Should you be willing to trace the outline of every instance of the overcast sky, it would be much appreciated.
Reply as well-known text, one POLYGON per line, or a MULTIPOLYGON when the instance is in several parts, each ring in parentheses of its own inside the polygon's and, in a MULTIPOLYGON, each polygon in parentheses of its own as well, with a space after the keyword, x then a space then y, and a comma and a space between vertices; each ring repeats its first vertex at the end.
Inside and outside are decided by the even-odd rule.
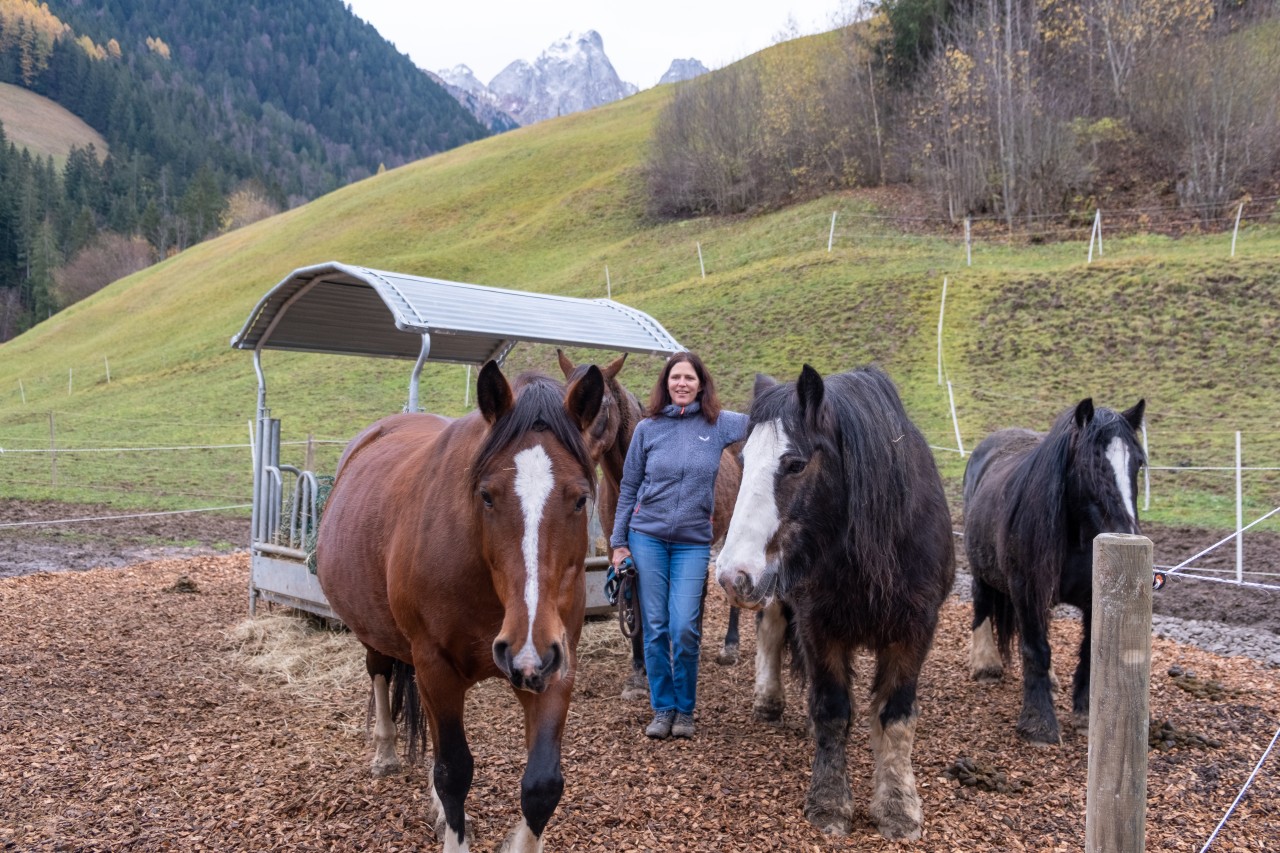
POLYGON ((486 84, 511 62, 521 58, 532 63, 552 42, 572 33, 595 29, 601 36, 606 54, 621 78, 644 89, 656 84, 674 58, 695 58, 713 70, 769 46, 793 25, 799 35, 834 29, 853 5, 853 0, 551 0, 545 3, 528 0, 452 0, 437 3, 425 0, 347 0, 356 15, 369 23, 420 67, 434 71, 465 63, 486 84))

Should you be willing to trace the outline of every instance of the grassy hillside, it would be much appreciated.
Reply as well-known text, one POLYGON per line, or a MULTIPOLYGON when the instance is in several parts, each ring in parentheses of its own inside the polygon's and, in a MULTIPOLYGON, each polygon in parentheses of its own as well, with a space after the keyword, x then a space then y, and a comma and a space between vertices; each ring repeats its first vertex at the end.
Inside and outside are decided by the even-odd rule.
MULTIPOLYGON (((613 105, 487 139, 365 180, 286 213, 201 245, 123 280, 0 348, 0 489, 7 495, 110 502, 123 506, 191 507, 244 503, 250 490, 246 423, 253 417, 256 384, 250 356, 227 346, 261 295, 295 268, 330 260, 471 282, 590 297, 604 296, 606 264, 615 299, 651 313, 683 343, 707 357, 731 405, 746 406, 755 370, 791 379, 805 361, 826 373, 874 361, 888 369, 932 445, 955 448, 946 387, 937 382, 937 332, 942 279, 948 277, 943 353, 966 448, 999 425, 1046 427, 1057 412, 1085 396, 1118 408, 1145 396, 1154 465, 1232 465, 1234 429, 1245 432, 1246 465, 1280 465, 1277 259, 1280 229, 1246 226, 1233 260, 1228 236, 1108 239, 1105 257, 1086 265, 1086 248, 1077 242, 1020 247, 977 245, 969 268, 961 245, 944 238, 902 235, 868 214, 881 212, 862 196, 838 194, 762 216, 658 224, 645 220, 641 171, 652 122, 671 89, 664 87, 613 105), (211 449, 71 453, 67 448, 162 448, 196 445, 211 449), (841 239, 827 252, 831 212, 838 211, 841 239), (708 274, 699 274, 699 243, 708 274)), ((317 470, 331 468, 340 444, 368 422, 403 406, 411 363, 267 352, 263 357, 273 415, 282 418, 285 442, 319 439, 317 470)), ((1157 471, 1148 518, 1219 526, 1233 523, 1230 473, 1157 471)), ((429 409, 455 415, 464 411, 464 368, 437 365, 424 372, 421 401, 429 409)), ((1250 513, 1267 512, 1279 497, 1274 476, 1251 473, 1246 482, 1250 513)), ((659 365, 642 358, 630 361, 622 377, 638 392, 647 388, 659 365)), ((520 346, 509 366, 556 369, 550 350, 520 346)), ((937 451, 954 498, 963 463, 957 452, 937 451)), ((285 461, 302 464, 303 446, 289 445, 285 461)))
POLYGON ((108 146, 102 136, 78 117, 54 102, 26 89, 5 83, 0 83, 0 121, 3 125, 6 138, 20 149, 27 148, 33 155, 52 156, 58 169, 62 167, 72 146, 87 147, 90 143, 96 147, 100 161, 108 152, 108 146))

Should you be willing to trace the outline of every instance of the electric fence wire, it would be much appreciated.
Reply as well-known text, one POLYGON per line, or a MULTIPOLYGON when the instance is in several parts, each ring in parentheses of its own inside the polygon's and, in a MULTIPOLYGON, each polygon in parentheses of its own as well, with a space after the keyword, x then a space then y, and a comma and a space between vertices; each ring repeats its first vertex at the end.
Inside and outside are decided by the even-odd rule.
POLYGON ((1200 851, 1200 853, 1206 853, 1217 837, 1225 824, 1246 794, 1275 745, 1280 736, 1280 727, 1275 734, 1240 791, 1200 851))

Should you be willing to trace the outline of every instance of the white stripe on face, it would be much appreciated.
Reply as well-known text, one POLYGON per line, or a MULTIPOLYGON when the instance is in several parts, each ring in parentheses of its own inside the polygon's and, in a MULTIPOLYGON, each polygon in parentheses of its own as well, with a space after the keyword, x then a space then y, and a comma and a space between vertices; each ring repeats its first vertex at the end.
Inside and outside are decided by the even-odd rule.
POLYGON ((774 491, 775 477, 781 457, 790 448, 790 442, 780 420, 757 424, 743 448, 744 467, 739 493, 724 545, 716 561, 717 581, 722 585, 742 571, 758 582, 766 567, 766 547, 780 525, 774 491))
POLYGON ((1136 532, 1136 510, 1134 504, 1134 498, 1131 492, 1129 477, 1130 454, 1127 446, 1121 437, 1115 435, 1108 446, 1106 452, 1106 456, 1112 466, 1121 498, 1131 523, 1131 533, 1136 532))
POLYGON ((538 557, 539 553, 539 530, 546 503, 553 486, 552 463, 542 447, 536 445, 519 452, 514 458, 516 467, 515 491, 521 502, 525 527, 522 539, 522 553, 526 572, 524 595, 528 616, 528 633, 525 644, 512 661, 517 668, 528 666, 540 667, 541 660, 534 647, 533 628, 539 595, 538 557))

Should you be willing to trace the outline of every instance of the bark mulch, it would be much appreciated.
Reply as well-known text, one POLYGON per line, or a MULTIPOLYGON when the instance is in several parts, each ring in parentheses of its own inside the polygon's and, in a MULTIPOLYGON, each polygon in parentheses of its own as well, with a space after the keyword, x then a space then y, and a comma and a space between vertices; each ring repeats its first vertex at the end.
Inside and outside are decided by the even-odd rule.
MULTIPOLYGON (((390 779, 371 779, 365 726, 366 686, 355 641, 314 630, 299 642, 321 644, 324 662, 346 666, 342 680, 261 671, 245 641, 247 556, 239 555, 160 560, 120 569, 0 579, 0 792, 0 848, 20 850, 440 850, 425 819, 426 766, 390 779)), ((1084 848, 1087 745, 1085 734, 1067 730, 1061 748, 1041 749, 1021 744, 1012 732, 1021 699, 1016 673, 997 686, 974 684, 966 673, 968 607, 949 602, 920 689, 921 713, 913 761, 926 814, 925 838, 911 846, 880 840, 867 815, 871 758, 864 717, 856 718, 848 754, 857 821, 849 838, 825 838, 801 818, 812 752, 805 730, 802 687, 791 685, 783 724, 767 726, 751 718, 753 632, 746 619, 740 664, 723 668, 712 662, 727 611, 714 589, 708 604, 696 739, 655 743, 642 736, 648 705, 617 698, 629 664, 615 622, 588 625, 565 748, 566 793, 546 834, 548 850, 767 850, 1076 851, 1084 848)), ((1158 743, 1149 756, 1147 850, 1196 852, 1204 844, 1280 725, 1276 672, 1244 658, 1223 658, 1157 638, 1153 643, 1151 712, 1158 743)), ((487 681, 472 692, 467 716, 477 773, 468 805, 477 832, 473 851, 495 850, 518 815, 518 788, 524 760, 517 704, 503 684, 487 681)), ((1274 754, 1211 849, 1223 851, 1275 850, 1280 834, 1280 787, 1274 754)), ((1068 684, 1080 624, 1058 619, 1052 636, 1061 680, 1068 684)), ((857 713, 865 714, 869 657, 858 657, 857 713)), ((1069 697, 1058 697, 1059 713, 1066 719, 1069 697)))

